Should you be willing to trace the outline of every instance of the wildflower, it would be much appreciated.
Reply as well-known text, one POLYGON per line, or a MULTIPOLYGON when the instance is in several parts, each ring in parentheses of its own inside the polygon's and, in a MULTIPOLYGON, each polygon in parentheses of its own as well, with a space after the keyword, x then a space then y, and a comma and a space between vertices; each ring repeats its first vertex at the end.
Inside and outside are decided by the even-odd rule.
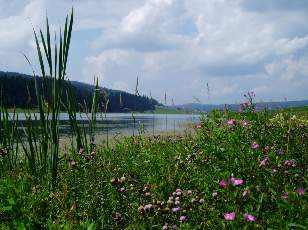
POLYGON ((96 155, 96 151, 92 151, 90 155, 93 159, 96 155))
POLYGON ((169 229, 167 224, 166 224, 161 228, 164 230, 168 230, 169 229))
POLYGON ((284 166, 287 167, 295 167, 296 165, 296 161, 292 159, 290 160, 285 160, 284 162, 284 166))
POLYGON ((235 212, 230 212, 232 213, 228 213, 224 214, 224 219, 227 221, 231 221, 235 220, 235 216, 236 218, 235 212))
POLYGON ((201 124, 197 124, 196 127, 198 129, 202 128, 202 125, 201 124))
POLYGON ((172 227, 173 229, 177 229, 177 225, 175 224, 173 224, 172 227))
POLYGON ((233 184, 231 185, 237 186, 241 185, 245 182, 241 179, 237 179, 233 177, 231 177, 229 181, 233 184))
POLYGON ((302 187, 300 187, 296 189, 295 191, 298 195, 302 195, 301 196, 305 194, 305 189, 302 187))
POLYGON ((248 126, 248 122, 244 120, 241 120, 240 123, 243 127, 247 127, 248 126))
POLYGON ((217 192, 213 192, 212 195, 213 198, 215 198, 219 195, 218 194, 217 192))
POLYGON ((188 190, 187 193, 187 195, 192 195, 192 191, 190 190, 188 190))
POLYGON ((117 212, 112 215, 112 216, 114 220, 121 220, 122 218, 122 217, 121 213, 117 212))
POLYGON ((185 216, 180 216, 180 220, 181 222, 185 222, 187 219, 187 217, 185 216))
POLYGON ((225 188, 227 185, 227 183, 223 180, 222 179, 219 183, 219 185, 221 188, 225 188))
POLYGON ((125 188, 123 187, 121 188, 120 189, 119 187, 118 192, 122 193, 126 192, 125 188))
POLYGON ((249 222, 255 222, 256 221, 256 217, 248 213, 245 213, 244 215, 244 219, 249 222))
POLYGON ((230 126, 234 126, 236 124, 236 120, 232 118, 233 119, 229 119, 227 122, 228 125, 230 126))
POLYGON ((200 204, 204 204, 205 201, 202 197, 199 201, 200 204))
POLYGON ((85 148, 80 148, 79 153, 81 156, 83 154, 85 150, 83 149, 85 148))
POLYGON ((180 204, 180 201, 175 201, 174 205, 175 204, 177 206, 181 205, 180 204))
POLYGON ((151 204, 148 204, 144 206, 144 211, 149 211, 155 207, 151 204))
POLYGON ((268 165, 269 161, 269 157, 268 159, 267 157, 261 161, 260 162, 259 167, 265 166, 268 165))
POLYGON ((177 191, 175 192, 181 192, 183 191, 179 188, 175 190, 177 191))
POLYGON ((77 162, 73 160, 71 161, 70 161, 69 165, 72 169, 73 168, 77 165, 77 162))
POLYGON ((144 195, 148 197, 152 195, 151 194, 150 192, 146 192, 148 193, 144 193, 146 194, 144 195))
POLYGON ((242 197, 245 197, 249 195, 250 191, 249 189, 245 189, 242 193, 242 197))
POLYGON ((288 192, 283 192, 281 197, 282 199, 287 200, 288 198, 288 192))
POLYGON ((259 148, 259 143, 258 145, 255 141, 251 144, 251 147, 253 150, 257 150, 255 149, 259 148))
POLYGON ((175 213, 180 211, 181 209, 178 207, 174 208, 172 208, 172 212, 174 212, 175 213))
POLYGON ((267 146, 263 149, 263 153, 266 154, 269 152, 270 148, 271 147, 267 146))
POLYGON ((118 183, 118 179, 114 178, 112 178, 110 182, 114 185, 116 185, 118 183))

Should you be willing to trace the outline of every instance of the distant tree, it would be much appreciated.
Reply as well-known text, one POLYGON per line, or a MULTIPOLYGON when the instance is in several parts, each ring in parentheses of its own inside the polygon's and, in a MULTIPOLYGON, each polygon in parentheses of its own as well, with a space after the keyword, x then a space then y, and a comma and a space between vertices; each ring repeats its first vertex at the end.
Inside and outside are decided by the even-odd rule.
MULTIPOLYGON (((37 101, 36 97, 33 77, 28 75, 17 73, 0 71, 0 82, 1 98, 3 105, 7 107, 26 108, 35 108, 37 105, 37 101)), ((138 111, 142 112, 148 110, 153 110, 158 103, 157 101, 144 95, 140 96, 117 90, 113 90, 104 88, 101 88, 102 93, 99 94, 99 101, 104 102, 103 90, 107 92, 109 103, 107 110, 109 112, 119 112, 138 111)), ((77 103, 80 105, 80 110, 84 110, 84 106, 81 106, 86 104, 89 109, 92 105, 92 94, 94 89, 93 85, 86 84, 78 82, 67 82, 65 84, 65 88, 72 87, 76 95, 77 103)), ((47 87, 47 92, 43 91, 48 98, 52 93, 48 90, 51 87, 47 87)), ((42 78, 38 78, 38 84, 42 86, 42 78)), ((51 84, 51 79, 47 79, 47 85, 51 84)))

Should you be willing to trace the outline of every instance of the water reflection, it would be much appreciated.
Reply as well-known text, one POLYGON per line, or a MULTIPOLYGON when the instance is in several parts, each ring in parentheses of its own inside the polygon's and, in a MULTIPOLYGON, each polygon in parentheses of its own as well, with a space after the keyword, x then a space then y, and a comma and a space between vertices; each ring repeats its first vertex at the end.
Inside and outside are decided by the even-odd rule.
MULTIPOLYGON (((175 114, 133 114, 135 115, 124 113, 110 113, 105 115, 103 114, 98 114, 97 117, 96 132, 99 134, 104 134, 108 132, 110 134, 119 134, 128 135, 142 131, 146 133, 158 133, 164 131, 180 131, 185 129, 186 125, 191 123, 195 123, 199 121, 200 117, 199 115, 175 114)), ((69 117, 67 113, 60 113, 60 133, 63 135, 71 135, 71 130, 69 124, 69 117)), ((88 121, 89 119, 86 114, 80 114, 77 116, 78 124, 81 126, 88 127, 89 123, 88 121)), ((18 114, 18 118, 22 126, 24 121, 26 120, 24 114, 18 114)), ((39 114, 32 114, 33 117, 39 118, 39 114)))

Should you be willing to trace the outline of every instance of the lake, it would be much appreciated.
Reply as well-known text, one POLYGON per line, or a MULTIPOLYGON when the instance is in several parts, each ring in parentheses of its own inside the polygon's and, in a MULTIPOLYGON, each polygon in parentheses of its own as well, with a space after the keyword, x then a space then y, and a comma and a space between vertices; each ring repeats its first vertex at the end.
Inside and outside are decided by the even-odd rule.
MULTIPOLYGON (((188 114, 135 114, 133 115, 129 113, 108 113, 106 114, 97 114, 97 125, 96 132, 99 134, 104 134, 108 132, 110 134, 114 134, 129 135, 136 134, 140 131, 150 134, 157 134, 163 132, 175 132, 184 131, 189 124, 198 122, 200 118, 200 115, 188 114)), ((69 135, 71 132, 69 124, 69 117, 67 113, 60 113, 60 133, 63 135, 69 135)), ((77 117, 78 122, 80 126, 88 126, 88 118, 86 113, 80 113, 77 117)), ((25 121, 25 117, 23 113, 19 113, 18 116, 19 121, 25 121)), ((31 115, 39 117, 40 114, 34 113, 31 115)))

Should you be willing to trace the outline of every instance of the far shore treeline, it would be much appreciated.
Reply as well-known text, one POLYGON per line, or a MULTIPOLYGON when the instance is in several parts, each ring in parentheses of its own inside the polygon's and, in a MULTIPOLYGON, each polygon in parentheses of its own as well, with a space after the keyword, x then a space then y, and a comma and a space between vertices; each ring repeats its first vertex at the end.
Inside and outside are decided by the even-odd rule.
MULTIPOLYGON (((35 92, 34 77, 29 75, 12 72, 6 72, 0 71, 0 102, 4 106, 10 108, 35 109, 37 106, 37 100, 35 92)), ((121 91, 108 89, 104 88, 100 88, 99 98, 100 106, 100 110, 104 112, 106 107, 108 112, 125 112, 136 111, 141 112, 150 110, 154 110, 158 102, 154 99, 121 91)), ((71 88, 76 95, 77 101, 80 111, 86 111, 87 108, 91 108, 92 104, 92 95, 95 89, 95 85, 92 85, 74 81, 70 82, 65 80, 64 85, 64 94, 67 89, 71 88)), ((37 77, 39 85, 42 85, 43 78, 37 77)), ((51 84, 51 78, 47 78, 47 84, 51 84)), ((45 96, 50 97, 51 93, 47 91, 45 96)))

